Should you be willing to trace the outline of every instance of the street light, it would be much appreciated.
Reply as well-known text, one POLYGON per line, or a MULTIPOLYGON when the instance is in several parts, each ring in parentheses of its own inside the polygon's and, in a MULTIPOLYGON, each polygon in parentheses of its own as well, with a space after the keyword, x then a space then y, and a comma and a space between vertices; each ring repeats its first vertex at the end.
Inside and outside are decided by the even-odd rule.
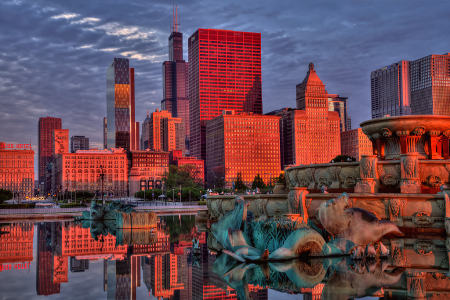
POLYGON ((173 190, 173 203, 175 203, 174 198, 174 187, 173 190))
POLYGON ((103 182, 105 173, 104 175, 103 170, 103 166, 101 165, 100 164, 101 174, 99 174, 99 175, 101 179, 101 183, 102 187, 101 185, 102 202, 103 206, 105 204, 103 196, 103 182))
MULTIPOLYGON (((68 186, 69 182, 68 181, 68 176, 69 172, 70 171, 66 170, 66 185, 67 187, 66 192, 68 192, 68 186)), ((72 201, 68 200, 69 203, 72 201)))

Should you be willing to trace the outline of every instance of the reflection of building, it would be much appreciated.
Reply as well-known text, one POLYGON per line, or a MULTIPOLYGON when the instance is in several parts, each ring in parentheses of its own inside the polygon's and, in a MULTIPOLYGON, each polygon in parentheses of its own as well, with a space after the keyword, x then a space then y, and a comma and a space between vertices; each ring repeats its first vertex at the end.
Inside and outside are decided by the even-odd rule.
POLYGON ((14 192, 13 197, 23 199, 34 196, 34 150, 5 150, 0 147, 0 189, 5 189, 14 192))
POLYGON ((183 157, 183 152, 179 150, 175 150, 170 152, 169 159, 170 163, 175 165, 178 167, 180 167, 184 165, 192 165, 193 167, 191 174, 192 178, 195 178, 202 186, 204 182, 204 160, 198 159, 195 157, 183 157))
POLYGON ((33 238, 34 234, 33 223, 15 223, 8 226, 1 227, 2 232, 3 231, 7 233, 2 234, 0 238, 0 265, 8 263, 25 262, 29 262, 33 261, 33 238))
POLYGON ((167 254, 161 254, 155 255, 150 259, 151 273, 151 283, 153 295, 159 299, 164 298, 168 298, 174 294, 175 290, 180 290, 184 288, 183 283, 178 282, 178 273, 177 256, 169 253, 167 254))
POLYGON ((134 68, 129 68, 129 60, 124 58, 115 58, 107 69, 106 76, 106 89, 107 111, 107 148, 124 148, 128 150, 139 150, 139 123, 135 121, 135 106, 134 73, 134 68))
POLYGON ((372 143, 364 133, 363 133, 361 128, 356 128, 358 129, 349 130, 341 133, 341 155, 347 155, 356 158, 357 161, 359 161, 362 155, 373 155, 373 148, 372 143))
POLYGON ((351 128, 351 119, 349 115, 348 117, 347 110, 347 102, 348 98, 346 97, 340 97, 339 95, 335 94, 328 94, 328 107, 329 111, 334 111, 338 112, 340 119, 340 132, 348 130, 352 129, 351 128))
POLYGON ((178 31, 178 25, 175 20, 173 28, 168 40, 169 44, 169 60, 163 62, 162 66, 163 74, 163 99, 161 102, 161 109, 167 111, 175 118, 180 118, 183 123, 183 128, 185 137, 183 139, 186 144, 186 150, 188 150, 189 142, 189 101, 188 96, 189 92, 188 77, 188 64, 183 58, 183 34, 178 31))
POLYGON ((321 283, 312 288, 303 288, 302 287, 301 292, 303 295, 303 299, 306 300, 321 300, 322 298, 322 293, 324 286, 325 285, 321 283))
POLYGON ((44 191, 46 196, 50 192, 51 188, 51 173, 48 173, 47 168, 48 164, 51 164, 53 160, 53 156, 52 145, 53 144, 52 133, 54 129, 61 129, 61 118, 47 117, 39 119, 38 129, 39 147, 39 182, 44 182, 44 191))
POLYGON ((340 124, 341 120, 338 113, 334 111, 329 111, 328 104, 328 95, 325 86, 316 73, 314 69, 314 64, 310 63, 308 72, 302 83, 296 86, 296 93, 297 109, 300 109, 301 122, 296 123, 295 134, 299 136, 300 145, 296 147, 296 160, 295 165, 312 163, 316 164, 329 162, 336 156, 340 154, 340 124))
POLYGON ((255 115, 252 113, 247 113, 237 114, 233 111, 224 111, 223 114, 207 122, 206 133, 207 158, 206 163, 208 183, 212 183, 215 177, 217 178, 224 177, 227 186, 231 186, 231 182, 235 181, 238 171, 242 173, 244 183, 251 184, 256 175, 260 174, 266 184, 268 184, 271 177, 277 176, 280 172, 280 147, 279 116, 265 115, 255 115))
POLYGON ((36 276, 36 287, 37 295, 49 295, 56 294, 60 293, 60 283, 53 283, 53 253, 51 245, 51 223, 38 223, 37 227, 38 235, 37 255, 36 276))
POLYGON ((75 153, 78 150, 88 150, 90 149, 89 144, 89 138, 87 138, 84 136, 72 136, 70 142, 70 151, 71 153, 75 153))
POLYGON ((142 138, 141 138, 144 149, 149 149, 155 151, 164 151, 169 152, 173 150, 180 150, 185 151, 185 135, 184 124, 181 118, 172 117, 171 113, 167 111, 156 109, 156 111, 151 113, 145 120, 142 126, 142 138))
POLYGON ((162 180, 165 173, 168 172, 169 157, 169 153, 165 152, 161 152, 144 150, 140 150, 136 151, 132 151, 128 153, 129 161, 129 185, 130 195, 134 195, 137 191, 156 188, 162 189, 162 180))
POLYGON ((78 259, 75 257, 71 257, 70 260, 70 270, 72 273, 79 272, 84 272, 84 271, 89 269, 89 260, 87 259, 78 259))
POLYGON ((261 34, 257 33, 210 29, 199 29, 188 38, 189 70, 189 85, 190 155, 206 161, 206 121, 220 115, 223 110, 234 110, 238 112, 252 112, 256 114, 262 114, 261 70, 261 34))
POLYGON ((54 183, 53 189, 58 190, 82 190, 94 192, 103 190, 101 186, 102 182, 100 174, 104 173, 103 186, 105 193, 112 194, 117 197, 125 197, 128 185, 128 166, 127 155, 123 149, 111 149, 109 150, 79 150, 75 153, 64 153, 55 158, 53 169, 54 183))

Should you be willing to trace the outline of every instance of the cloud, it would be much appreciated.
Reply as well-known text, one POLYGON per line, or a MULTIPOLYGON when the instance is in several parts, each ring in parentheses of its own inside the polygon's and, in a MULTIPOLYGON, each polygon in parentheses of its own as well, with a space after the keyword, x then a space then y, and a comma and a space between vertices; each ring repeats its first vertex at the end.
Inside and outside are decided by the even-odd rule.
POLYGON ((93 24, 100 21, 101 20, 97 18, 87 17, 89 18, 84 18, 80 20, 70 22, 72 23, 70 24, 84 24, 86 23, 93 24))
POLYGON ((61 15, 56 15, 51 17, 51 19, 70 19, 75 18, 79 15, 77 14, 59 14, 61 15))
POLYGON ((93 31, 98 30, 104 30, 106 34, 110 35, 124 37, 122 38, 128 40, 137 39, 150 39, 154 33, 154 31, 147 31, 141 28, 134 26, 125 26, 115 22, 111 22, 113 23, 109 23, 89 29, 93 31))

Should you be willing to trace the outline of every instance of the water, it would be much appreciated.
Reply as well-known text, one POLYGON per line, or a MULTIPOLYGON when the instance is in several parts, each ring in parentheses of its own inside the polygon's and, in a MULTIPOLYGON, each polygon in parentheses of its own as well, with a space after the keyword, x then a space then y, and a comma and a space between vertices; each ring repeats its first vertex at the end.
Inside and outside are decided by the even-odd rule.
POLYGON ((1 299, 37 299, 46 296, 50 299, 201 299, 220 300, 243 299, 249 295, 253 300, 274 299, 346 299, 350 297, 361 297, 371 299, 423 299, 427 297, 435 299, 450 299, 450 280, 445 274, 448 270, 448 258, 444 239, 437 237, 428 240, 411 238, 384 241, 394 252, 386 262, 376 261, 369 263, 354 263, 346 259, 322 260, 301 260, 275 265, 239 265, 226 256, 218 256, 207 249, 208 232, 200 232, 196 225, 194 216, 167 216, 160 219, 157 230, 153 236, 143 231, 115 232, 116 236, 98 234, 98 228, 85 228, 72 222, 48 222, 1 224, 0 247, 0 264, 1 299), (198 246, 192 244, 194 238, 199 241, 198 246))

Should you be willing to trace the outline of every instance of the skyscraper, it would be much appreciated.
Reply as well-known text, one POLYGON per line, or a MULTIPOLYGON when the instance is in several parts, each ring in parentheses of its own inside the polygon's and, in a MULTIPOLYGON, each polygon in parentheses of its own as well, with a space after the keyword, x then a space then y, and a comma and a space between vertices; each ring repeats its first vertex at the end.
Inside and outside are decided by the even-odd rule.
POLYGON ((442 55, 430 55, 420 59, 410 62, 411 94, 411 113, 415 115, 429 114, 436 115, 450 115, 450 53, 442 55))
POLYGON ((341 97, 337 94, 328 94, 328 107, 329 111, 334 111, 338 112, 341 121, 340 122, 340 132, 348 130, 352 129, 351 128, 351 119, 347 112, 347 102, 348 98, 346 97, 341 97))
POLYGON ((78 150, 88 150, 90 149, 89 144, 89 138, 87 138, 84 136, 72 136, 70 140, 70 151, 71 153, 75 153, 78 150))
POLYGON ((172 31, 168 39, 169 49, 169 60, 162 63, 163 81, 163 99, 161 102, 161 110, 165 110, 171 113, 172 117, 181 118, 184 124, 186 151, 189 149, 189 137, 190 133, 189 128, 189 103, 188 64, 183 58, 183 34, 178 31, 178 17, 174 15, 172 31))
POLYGON ((291 141, 295 141, 292 148, 285 147, 284 154, 284 164, 298 164, 325 163, 330 162, 334 157, 340 154, 340 124, 341 120, 338 113, 334 111, 329 111, 328 106, 328 94, 323 83, 314 70, 314 64, 310 63, 308 72, 302 83, 296 86, 296 95, 297 107, 300 111, 295 112, 295 122, 290 122, 291 126, 295 126, 290 131, 285 129, 280 142, 285 144, 291 141))
POLYGON ((107 119, 105 116, 103 119, 103 150, 106 150, 107 148, 107 119))
POLYGON ((238 113, 243 112, 251 112, 262 115, 261 77, 261 34, 257 33, 210 29, 199 29, 188 39, 189 69, 189 102, 190 134, 190 155, 202 159, 206 159, 206 121, 211 119, 221 114, 223 110, 234 110, 238 113))
POLYGON ((411 114, 411 110, 410 105, 411 101, 410 92, 410 62, 403 60, 401 61, 374 71, 371 74, 371 96, 372 118, 379 118, 387 115, 394 116, 408 115, 411 114))
POLYGON ((106 80, 107 120, 107 148, 124 148, 127 150, 139 150, 139 123, 135 121, 135 100, 134 77, 134 68, 129 68, 129 60, 124 58, 115 58, 107 69, 106 80))
POLYGON ((57 129, 61 129, 61 118, 47 117, 39 119, 38 127, 39 147, 39 154, 38 158, 39 162, 39 182, 44 182, 44 192, 46 196, 51 188, 51 181, 50 174, 47 169, 53 160, 52 144, 53 144, 52 134, 53 130, 57 129))

